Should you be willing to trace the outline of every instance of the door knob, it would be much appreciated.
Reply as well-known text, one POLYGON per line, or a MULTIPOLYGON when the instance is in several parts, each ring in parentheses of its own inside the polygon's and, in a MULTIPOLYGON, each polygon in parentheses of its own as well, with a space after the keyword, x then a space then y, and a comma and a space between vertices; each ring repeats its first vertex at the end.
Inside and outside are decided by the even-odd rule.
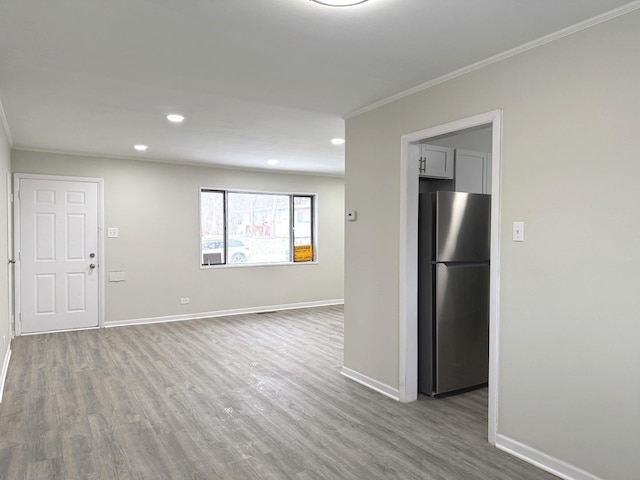
POLYGON ((95 253, 91 253, 89 254, 90 258, 94 258, 95 257, 95 253))
POLYGON ((96 265, 94 264, 90 264, 89 267, 91 269, 95 269, 96 267, 96 265))

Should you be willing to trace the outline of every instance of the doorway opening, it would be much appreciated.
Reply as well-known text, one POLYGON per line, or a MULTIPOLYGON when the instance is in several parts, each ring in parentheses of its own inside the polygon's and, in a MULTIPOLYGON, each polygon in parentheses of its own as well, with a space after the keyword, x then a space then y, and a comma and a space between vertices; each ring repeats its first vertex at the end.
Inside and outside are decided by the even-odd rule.
POLYGON ((495 445, 496 440, 497 422, 498 368, 499 363, 498 352, 499 324, 500 248, 499 241, 501 148, 502 126, 502 111, 496 110, 401 136, 401 162, 400 235, 399 322, 400 338, 399 353, 399 396, 401 401, 409 402, 417 399, 418 391, 418 216, 419 190, 419 168, 411 154, 411 144, 440 139, 462 132, 472 132, 479 129, 491 128, 491 173, 490 178, 492 194, 491 209, 490 265, 489 352, 489 393, 488 416, 488 442, 495 445))

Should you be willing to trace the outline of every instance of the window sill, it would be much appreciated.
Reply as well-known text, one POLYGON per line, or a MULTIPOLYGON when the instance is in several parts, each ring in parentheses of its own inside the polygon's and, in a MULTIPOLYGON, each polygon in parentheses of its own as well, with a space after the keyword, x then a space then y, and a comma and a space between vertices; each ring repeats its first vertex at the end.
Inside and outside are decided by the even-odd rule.
POLYGON ((316 261, 310 262, 293 262, 271 263, 244 263, 232 264, 210 265, 201 265, 200 268, 202 270, 236 268, 270 267, 294 266, 309 265, 316 265, 320 262, 316 261))

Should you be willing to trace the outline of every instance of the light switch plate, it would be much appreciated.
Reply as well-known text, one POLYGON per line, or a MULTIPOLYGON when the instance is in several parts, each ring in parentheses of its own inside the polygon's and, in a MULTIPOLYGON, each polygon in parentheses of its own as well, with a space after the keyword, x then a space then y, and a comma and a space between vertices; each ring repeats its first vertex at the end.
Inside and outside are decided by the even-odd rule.
POLYGON ((110 238, 118 238, 119 234, 118 228, 114 227, 111 227, 107 229, 107 237, 110 238))
POLYGON ((513 241, 522 242, 524 242, 524 222, 520 221, 516 221, 518 222, 513 222, 513 235, 512 237, 513 241))

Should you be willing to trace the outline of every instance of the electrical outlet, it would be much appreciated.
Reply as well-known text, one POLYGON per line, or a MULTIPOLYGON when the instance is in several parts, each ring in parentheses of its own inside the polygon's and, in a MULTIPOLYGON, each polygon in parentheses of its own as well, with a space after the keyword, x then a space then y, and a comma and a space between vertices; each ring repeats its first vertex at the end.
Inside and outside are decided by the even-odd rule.
POLYGON ((180 299, 180 304, 184 305, 189 304, 190 300, 188 297, 185 297, 180 299))

